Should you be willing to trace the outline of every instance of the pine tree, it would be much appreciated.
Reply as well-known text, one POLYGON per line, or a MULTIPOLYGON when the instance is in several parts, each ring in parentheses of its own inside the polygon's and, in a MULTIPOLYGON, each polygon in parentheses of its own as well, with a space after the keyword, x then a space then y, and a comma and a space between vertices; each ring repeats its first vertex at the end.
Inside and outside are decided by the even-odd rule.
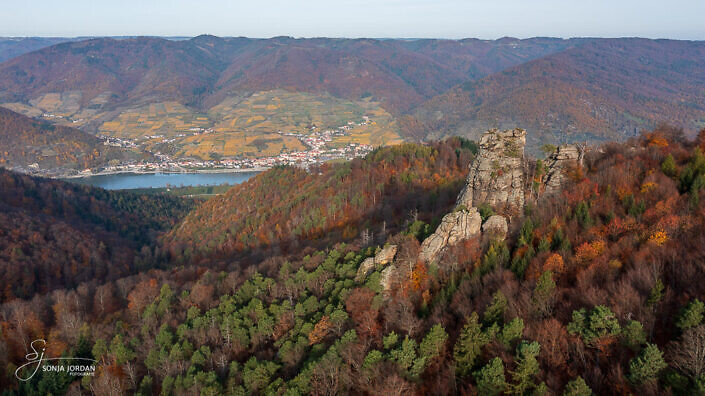
POLYGON ((498 357, 494 357, 489 363, 473 374, 477 384, 477 390, 479 395, 487 395, 492 396, 501 394, 506 390, 507 386, 503 361, 498 357))
POLYGON ((703 318, 705 311, 705 304, 698 299, 694 299, 682 310, 676 322, 676 326, 682 330, 685 330, 698 325, 703 322, 703 318))
POLYGON ((647 344, 639 356, 632 359, 629 363, 629 380, 636 385, 640 385, 647 382, 657 379, 659 374, 667 365, 661 352, 655 344, 647 344))
POLYGON ((532 302, 537 313, 541 317, 549 315, 553 308, 553 294, 556 287, 556 284, 553 279, 553 272, 548 270, 542 273, 537 282, 532 295, 532 302))
POLYGON ((514 340, 521 338, 524 328, 524 321, 520 318, 515 318, 504 326, 501 332, 498 337, 498 339, 505 347, 509 348, 514 340))
POLYGON ((584 309, 574 311, 572 315, 572 320, 567 327, 568 332, 572 334, 580 334, 586 344, 591 345, 596 341, 604 337, 609 337, 614 336, 620 333, 620 325, 613 312, 605 306, 600 305, 595 307, 589 312, 584 309))
POLYGON ((485 311, 483 315, 483 321, 485 325, 490 325, 493 323, 497 323, 501 325, 504 321, 504 316, 508 306, 508 301, 504 294, 499 290, 493 295, 492 301, 485 311))
POLYGON ((518 345, 517 349, 516 364, 516 370, 511 372, 512 383, 509 387, 509 394, 524 395, 527 390, 535 387, 534 378, 539 372, 539 365, 537 357, 540 351, 540 344, 536 342, 528 342, 524 341, 518 345))
POLYGON ((665 287, 661 279, 657 279, 650 291, 649 296, 646 302, 648 306, 654 306, 660 302, 663 299, 665 287))
POLYGON ((581 201, 577 206, 575 210, 575 217, 580 225, 585 229, 592 227, 593 221, 590 215, 588 205, 585 201, 581 201))
POLYGON ((563 396, 591 396, 593 393, 582 377, 577 377, 569 382, 566 386, 564 391, 563 396))
POLYGON ((487 344, 489 340, 486 334, 482 332, 481 326, 478 322, 478 315, 474 311, 467 320, 454 347, 453 353, 456 365, 457 374, 461 377, 467 376, 471 371, 475 363, 475 359, 480 355, 482 347, 487 344))
POLYGON ((448 335, 441 324, 435 324, 419 345, 419 352, 422 357, 426 358, 427 362, 440 355, 440 353, 443 349, 444 345, 448 338, 448 335))
POLYGON ((673 156, 670 153, 663 161, 661 164, 661 169, 664 174, 670 177, 674 177, 677 175, 678 171, 676 163, 673 156))
POLYGON ((621 333, 622 343, 626 346, 635 351, 637 351, 640 347, 640 346, 646 342, 646 334, 641 323, 635 320, 631 320, 623 326, 621 333))

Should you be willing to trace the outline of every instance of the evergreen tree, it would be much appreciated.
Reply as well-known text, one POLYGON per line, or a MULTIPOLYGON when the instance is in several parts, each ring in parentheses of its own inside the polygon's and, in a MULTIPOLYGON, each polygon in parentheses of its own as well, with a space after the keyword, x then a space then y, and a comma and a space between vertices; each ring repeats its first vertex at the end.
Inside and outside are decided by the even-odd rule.
POLYGON ((659 374, 667 365, 661 352, 655 344, 647 344, 640 355, 629 361, 629 373, 628 377, 630 381, 636 385, 640 385, 647 382, 657 379, 659 374))
POLYGON ((563 396, 591 396, 593 393, 582 377, 578 377, 567 383, 564 391, 563 396))
POLYGON ((641 323, 635 320, 631 320, 623 326, 621 333, 622 343, 626 346, 635 351, 637 351, 646 341, 646 334, 641 323))
POLYGON ((498 357, 494 357, 489 363, 473 374, 477 384, 477 390, 479 395, 484 395, 493 396, 502 394, 507 389, 507 383, 505 377, 505 371, 503 361, 498 357))
POLYGON ((660 302, 663 299, 665 287, 661 279, 657 279, 650 291, 649 296, 646 302, 648 306, 654 306, 660 302))
POLYGON ((590 215, 588 205, 585 201, 581 201, 577 206, 575 210, 575 217, 583 229, 587 229, 593 225, 593 221, 590 215))
POLYGON ((536 342, 528 342, 524 341, 517 346, 517 355, 515 360, 516 364, 516 370, 511 372, 512 383, 509 387, 509 394, 524 395, 529 390, 535 387, 534 378, 539 372, 539 365, 537 358, 540 351, 540 344, 536 342))
POLYGON ((494 293, 492 301, 485 311, 483 315, 483 321, 485 325, 490 325, 493 323, 497 323, 501 325, 504 321, 504 316, 508 306, 508 301, 504 294, 499 290, 494 293))
POLYGON ((667 154, 669 155, 665 158, 661 164, 661 169, 664 174, 670 177, 674 177, 677 175, 678 171, 676 163, 673 156, 671 154, 667 154))
POLYGON ((620 333, 620 326, 613 312, 605 306, 600 305, 595 307, 589 312, 584 309, 574 311, 572 317, 572 321, 568 324, 567 329, 570 334, 580 334, 586 344, 591 345, 596 341, 604 337, 609 337, 614 336, 620 333))
POLYGON ((419 352, 422 357, 426 358, 427 362, 440 355, 440 354, 448 338, 448 335, 441 324, 435 324, 419 345, 419 352))
POLYGON ((548 315, 552 311, 553 305, 553 294, 556 287, 556 283, 553 279, 553 275, 552 271, 548 270, 542 273, 537 282, 532 295, 532 302, 537 313, 542 317, 548 315))
POLYGON ((489 340, 486 334, 482 332, 481 326, 478 322, 478 316, 476 312, 473 312, 462 329, 459 337, 455 344, 453 353, 456 365, 457 374, 461 377, 467 376, 471 371, 475 363, 475 359, 480 355, 482 347, 487 344, 489 340))
POLYGON ((498 336, 498 340, 506 347, 509 348, 514 340, 521 338, 524 328, 524 321, 520 318, 515 318, 505 325, 502 330, 498 336))
POLYGON ((702 323, 705 311, 705 304, 697 299, 693 299, 687 306, 683 308, 676 322, 676 326, 683 331, 690 328, 697 326, 702 323))

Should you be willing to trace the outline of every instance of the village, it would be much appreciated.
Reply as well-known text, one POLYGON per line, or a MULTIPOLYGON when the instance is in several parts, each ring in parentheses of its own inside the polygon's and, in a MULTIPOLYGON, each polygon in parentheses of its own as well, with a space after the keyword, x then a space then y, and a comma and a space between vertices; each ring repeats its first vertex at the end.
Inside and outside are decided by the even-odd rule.
MULTIPOLYGON (((311 126, 308 134, 278 131, 279 135, 294 137, 300 140, 307 149, 303 151, 283 152, 275 156, 269 156, 252 158, 240 157, 227 157, 214 160, 206 160, 198 158, 175 158, 160 152, 150 152, 158 161, 133 161, 117 164, 108 165, 98 168, 84 170, 73 176, 87 176, 117 173, 188 172, 200 172, 260 171, 276 166, 287 165, 307 168, 313 165, 332 160, 351 160, 358 157, 363 157, 374 149, 371 145, 356 143, 348 143, 340 147, 333 147, 332 143, 336 137, 347 136, 349 130, 355 126, 366 125, 373 123, 367 116, 363 116, 363 122, 349 122, 345 125, 332 129, 318 131, 318 126, 311 126)), ((130 139, 114 137, 101 136, 104 145, 127 148, 139 148, 140 144, 130 139)), ((211 133, 213 129, 192 128, 189 132, 193 134, 211 133)), ((144 138, 151 139, 161 139, 164 135, 151 135, 144 138)))

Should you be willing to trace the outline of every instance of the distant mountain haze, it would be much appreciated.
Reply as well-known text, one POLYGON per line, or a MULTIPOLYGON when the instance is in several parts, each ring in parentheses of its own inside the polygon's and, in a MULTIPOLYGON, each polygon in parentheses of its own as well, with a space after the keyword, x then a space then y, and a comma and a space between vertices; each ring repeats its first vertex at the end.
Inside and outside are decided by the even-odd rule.
POLYGON ((490 126, 520 126, 536 132, 529 136, 534 147, 541 142, 562 142, 580 140, 604 140, 617 139, 635 135, 642 130, 655 127, 662 123, 669 123, 693 132, 705 125, 705 42, 638 39, 601 39, 513 67, 479 80, 463 83, 417 107, 413 113, 422 123, 415 128, 421 128, 431 137, 459 134, 476 138, 490 126))

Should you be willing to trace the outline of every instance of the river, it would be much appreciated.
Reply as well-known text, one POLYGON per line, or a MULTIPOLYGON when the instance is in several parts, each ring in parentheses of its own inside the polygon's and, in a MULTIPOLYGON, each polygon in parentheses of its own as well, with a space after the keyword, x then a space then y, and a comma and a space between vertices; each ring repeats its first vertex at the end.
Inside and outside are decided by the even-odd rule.
POLYGON ((259 172, 228 172, 226 173, 125 173, 103 175, 99 175, 77 178, 72 178, 67 180, 75 183, 86 184, 110 190, 132 189, 143 188, 153 188, 191 186, 209 186, 227 184, 232 185, 242 183, 259 172))

